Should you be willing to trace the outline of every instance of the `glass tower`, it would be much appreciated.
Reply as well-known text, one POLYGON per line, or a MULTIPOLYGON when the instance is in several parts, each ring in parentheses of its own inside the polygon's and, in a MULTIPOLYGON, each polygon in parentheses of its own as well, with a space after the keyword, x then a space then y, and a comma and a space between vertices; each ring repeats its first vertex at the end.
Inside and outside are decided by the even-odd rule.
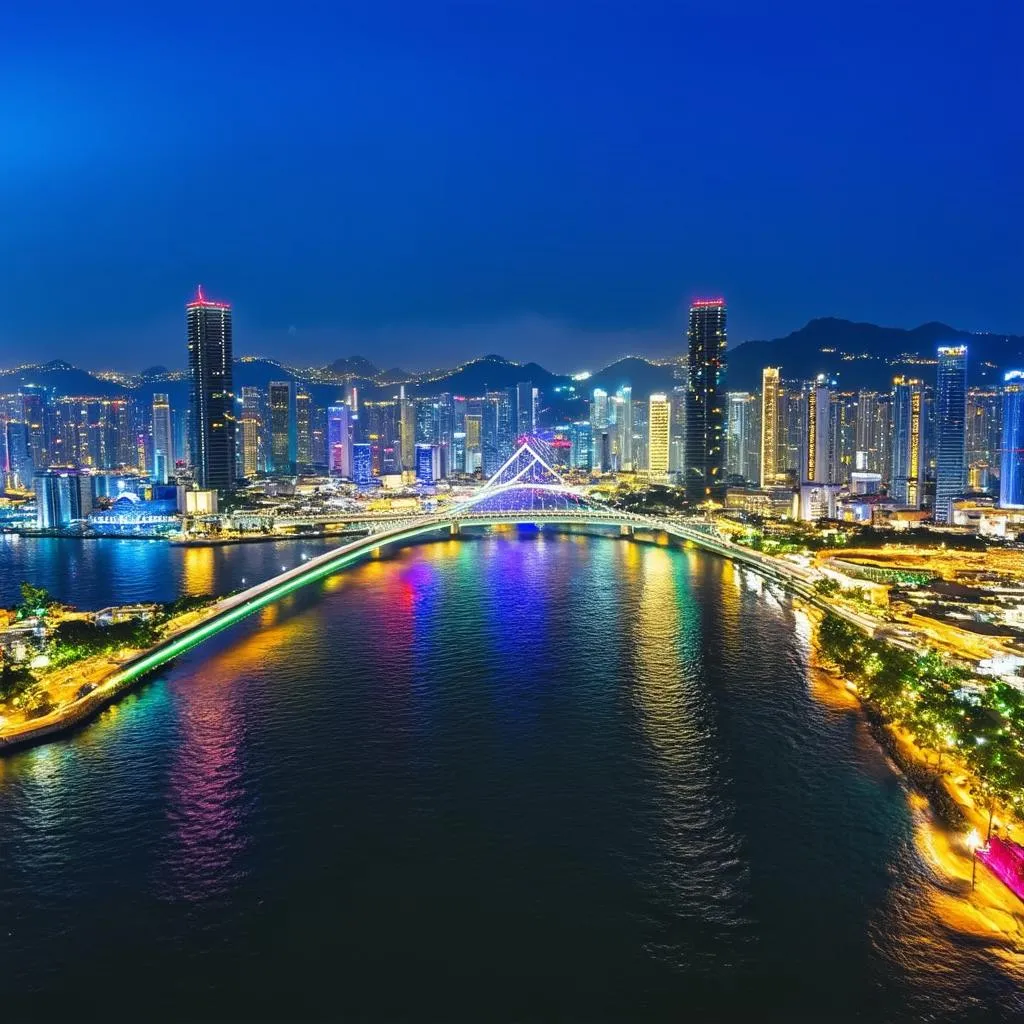
POLYGON ((1000 487, 1000 506, 1004 508, 1024 508, 1024 369, 1007 372, 1004 379, 1000 487))
POLYGON ((191 391, 189 450, 197 484, 204 489, 231 490, 235 481, 235 420, 233 404, 232 313, 230 304, 207 301, 199 287, 195 299, 186 306, 187 332, 191 391))
POLYGON ((689 311, 688 346, 688 380, 686 414, 685 490, 688 499, 695 502, 722 497, 724 452, 723 413, 726 337, 726 306, 723 299, 708 299, 694 301, 689 311))
POLYGON ((952 518, 952 501, 963 492, 966 482, 966 415, 967 345, 939 346, 938 351, 936 425, 936 494, 934 514, 936 523, 950 523, 952 518))
POLYGON ((923 390, 921 381, 900 376, 894 379, 893 389, 892 448, 892 479, 890 493, 895 500, 906 506, 920 508, 924 497, 925 463, 923 390))

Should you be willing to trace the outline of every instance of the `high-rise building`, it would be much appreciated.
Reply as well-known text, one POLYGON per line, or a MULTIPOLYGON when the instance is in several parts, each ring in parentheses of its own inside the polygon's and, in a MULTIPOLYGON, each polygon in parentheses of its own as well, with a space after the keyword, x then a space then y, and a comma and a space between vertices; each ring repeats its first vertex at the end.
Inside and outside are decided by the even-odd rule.
POLYGON ((166 484, 174 466, 171 424, 171 413, 168 395, 164 393, 154 393, 152 405, 152 477, 155 483, 166 484))
POLYGON ((312 452, 312 428, 313 410, 311 397, 304 387, 298 386, 296 390, 295 401, 296 445, 296 461, 301 470, 309 470, 312 466, 313 461, 312 452))
POLYGON ((232 313, 229 304, 207 300, 199 287, 195 300, 186 305, 190 384, 191 389, 189 450, 197 484, 202 489, 231 490, 235 480, 235 421, 233 388, 232 313))
POLYGON ((936 493, 934 515, 937 523, 950 523, 952 516, 952 501, 964 491, 966 484, 966 443, 967 345, 939 346, 938 357, 935 418, 936 456, 936 493))
POLYGON ((522 382, 516 385, 515 393, 516 401, 515 416, 517 438, 524 435, 535 434, 537 426, 538 389, 534 388, 531 382, 522 382))
POLYGON ((1002 435, 1000 459, 1000 506, 1004 508, 1024 508, 1024 370, 1014 370, 1005 374, 1003 393, 1002 435))
POLYGON ((724 449, 724 395, 723 391, 727 340, 725 303, 723 298, 693 301, 689 313, 688 342, 688 378, 686 416, 685 492, 688 499, 695 502, 721 498, 723 489, 724 449))
POLYGON ((671 404, 666 394, 652 394, 649 399, 649 407, 648 426, 649 430, 648 451, 648 470, 652 477, 666 477, 669 471, 671 415, 671 404))
POLYGON ((586 471, 591 470, 592 448, 592 442, 591 425, 589 420, 572 422, 569 429, 570 446, 570 466, 574 469, 586 471))
POLYGON ((482 468, 482 415, 478 413, 468 413, 464 415, 465 430, 464 467, 463 471, 468 474, 473 474, 482 468))
POLYGON ((608 392, 597 387, 591 392, 590 411, 591 441, 592 445, 591 468, 596 471, 606 472, 611 469, 610 453, 611 445, 608 436, 610 421, 610 408, 608 392))
POLYGON ((769 487, 779 482, 779 422, 780 376, 778 367, 765 367, 762 372, 761 421, 761 439, 760 443, 761 487, 769 487))
POLYGON ((290 474, 294 469, 291 457, 291 384, 287 381, 270 381, 269 386, 270 432, 270 459, 269 472, 277 474, 290 474))
POLYGON ((405 389, 403 384, 400 389, 399 405, 400 409, 399 428, 401 470, 411 471, 416 469, 416 455, 415 451, 416 435, 416 410, 413 401, 405 396, 405 389))
POLYGON ((241 468, 242 476, 250 480, 255 478, 260 468, 261 431, 262 427, 262 393, 257 387, 243 386, 241 390, 242 403, 241 418, 241 468))
POLYGON ((757 397, 747 392, 729 392, 726 397, 726 423, 725 432, 726 446, 725 465, 726 475, 754 483, 759 480, 759 450, 760 446, 757 397))
POLYGON ((366 486, 371 482, 373 475, 371 443, 357 443, 352 445, 353 479, 357 485, 366 486))
POLYGON ((628 472, 634 469, 633 439, 634 435, 633 412, 632 387, 627 385, 620 388, 615 395, 616 445, 619 470, 628 472))
POLYGON ((92 482, 90 476, 74 469, 50 469, 36 474, 34 481, 37 509, 37 523, 40 528, 49 529, 63 528, 75 521, 84 519, 92 509, 92 482))
POLYGON ((634 471, 645 471, 648 467, 649 417, 649 401, 634 400, 632 404, 633 437, 632 450, 632 467, 634 471))
POLYGON ((443 477, 442 461, 442 447, 437 444, 419 444, 415 446, 416 479, 426 484, 434 484, 443 477))
POLYGON ((894 379, 892 406, 892 476, 890 493, 894 500, 909 507, 921 508, 924 497, 925 473, 925 420, 923 404, 923 386, 920 380, 899 376, 894 379))
POLYGON ((37 471, 45 468, 51 464, 47 445, 46 428, 48 402, 46 393, 39 385, 27 384, 20 389, 21 421, 25 424, 29 451, 34 466, 37 471))
POLYGON ((328 472, 332 476, 352 479, 353 475, 352 458, 352 446, 349 422, 349 407, 344 404, 335 404, 328 407, 327 435, 328 453, 328 472))
POLYGON ((804 418, 805 429, 801 456, 801 483, 827 484, 832 482, 830 471, 831 443, 830 439, 831 417, 831 392, 822 377, 807 388, 805 399, 806 412, 804 418))

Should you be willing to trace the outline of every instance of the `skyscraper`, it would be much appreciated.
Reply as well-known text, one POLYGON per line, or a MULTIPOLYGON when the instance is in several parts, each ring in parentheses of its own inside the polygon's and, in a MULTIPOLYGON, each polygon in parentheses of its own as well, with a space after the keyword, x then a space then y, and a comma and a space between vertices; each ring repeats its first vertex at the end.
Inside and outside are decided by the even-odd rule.
POLYGON ((689 313, 688 344, 688 364, 689 376, 687 392, 685 488, 687 499, 696 502, 721 497, 723 485, 724 439, 723 430, 723 389, 727 338, 726 327, 726 306, 723 298, 693 301, 689 313))
POLYGON ((52 469, 36 474, 34 480, 37 508, 37 525, 41 528, 61 528, 86 517, 92 509, 92 482, 90 476, 73 469, 52 469))
POLYGON ((627 385, 620 388, 616 395, 616 424, 618 463, 618 470, 630 472, 634 469, 633 438, 634 429, 633 414, 632 387, 627 385))
POLYGON ((416 467, 416 455, 415 451, 416 433, 416 411, 413 401, 406 397, 404 385, 400 387, 399 412, 399 433, 401 470, 414 471, 416 467))
POLYGON ((915 508, 921 508, 924 496, 925 470, 925 420, 923 406, 923 386, 920 380, 897 376, 893 382, 892 425, 892 478, 890 492, 893 498, 902 504, 915 508))
POLYGON ((950 523, 952 516, 952 501, 962 493, 966 484, 966 449, 967 345, 955 345, 938 347, 936 402, 936 495, 934 513, 936 523, 950 523))
POLYGON ((293 469, 291 457, 291 384, 287 381, 270 381, 269 386, 270 430, 270 459, 269 472, 279 474, 290 474, 293 469))
POLYGON ((1024 369, 1007 372, 1004 376, 1000 484, 1000 506, 1004 508, 1024 508, 1024 369))
POLYGON ((296 461, 301 470, 308 470, 312 465, 312 417, 313 413, 311 397, 304 387, 300 386, 296 389, 295 402, 296 440, 296 461))
POLYGON ((654 477, 666 477, 669 471, 669 456, 671 420, 671 403, 665 394, 651 394, 649 401, 649 417, 648 465, 649 473, 654 477))
POLYGON ((755 441, 756 433, 757 406, 756 397, 748 392, 728 392, 726 406, 727 410, 725 431, 726 445, 725 467, 727 476, 735 476, 754 483, 759 478, 758 461, 760 444, 755 441))
POLYGON ((832 482, 830 472, 830 462, 831 392, 822 377, 809 386, 806 392, 806 413, 804 419, 805 429, 801 457, 801 483, 826 484, 832 482))
POLYGON ((770 487, 779 481, 779 399, 780 377, 778 367, 765 367, 762 372, 760 466, 761 464, 761 487, 770 487))
POLYGON ((515 412, 517 437, 535 433, 537 428, 537 416, 538 390, 532 386, 532 382, 521 382, 516 385, 516 407, 515 412))
POLYGON ((152 410, 152 435, 153 445, 152 477, 155 483, 166 484, 174 465, 171 426, 171 412, 167 393, 155 393, 153 397, 152 410))
POLYGON ((231 490, 235 479, 235 430, 232 352, 232 313, 229 304, 206 300, 200 287, 195 300, 187 304, 186 311, 191 393, 190 416, 190 454, 197 484, 203 489, 231 490))
POLYGON ((332 476, 352 479, 353 474, 352 461, 352 446, 349 425, 349 406, 342 404, 335 404, 328 407, 327 435, 328 453, 328 472, 332 476))
POLYGON ((242 439, 241 462, 242 476, 248 479, 254 479, 259 470, 260 431, 262 423, 261 406, 262 396, 259 388, 243 386, 241 390, 242 401, 241 428, 242 439))
POLYGON ((608 439, 608 432, 610 420, 610 409, 607 391, 597 388, 592 391, 590 403, 590 417, 592 450, 591 467, 594 471, 606 472, 611 468, 610 461, 610 454, 611 446, 608 439))

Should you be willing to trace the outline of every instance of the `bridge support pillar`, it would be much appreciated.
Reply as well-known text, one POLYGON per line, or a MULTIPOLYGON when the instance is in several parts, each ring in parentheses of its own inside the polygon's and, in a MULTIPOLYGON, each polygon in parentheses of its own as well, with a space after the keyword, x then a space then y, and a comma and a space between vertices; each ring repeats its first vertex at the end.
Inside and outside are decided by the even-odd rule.
POLYGON ((460 532, 459 524, 456 520, 450 523, 450 534, 453 536, 458 536, 460 532))
POLYGON ((620 535, 626 537, 632 537, 634 534, 634 526, 626 524, 622 524, 620 527, 620 535))

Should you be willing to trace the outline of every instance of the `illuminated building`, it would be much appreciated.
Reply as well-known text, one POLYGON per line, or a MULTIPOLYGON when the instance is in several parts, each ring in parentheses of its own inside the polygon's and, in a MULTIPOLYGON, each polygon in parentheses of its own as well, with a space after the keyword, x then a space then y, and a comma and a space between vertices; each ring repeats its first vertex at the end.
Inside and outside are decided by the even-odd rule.
POLYGON ((171 428, 171 412, 167 393, 155 393, 153 397, 152 410, 152 430, 153 448, 152 479, 158 484, 166 484, 174 465, 171 428))
POLYGON ((516 385, 515 393, 516 397, 516 406, 515 413, 517 437, 536 433, 537 427, 538 390, 529 382, 521 382, 516 385))
POLYGON ((966 411, 967 345, 939 346, 938 359, 936 397, 936 493, 934 516, 936 523, 949 523, 951 519, 951 502, 963 492, 966 481, 966 411))
POLYGON ((671 402, 665 394, 651 394, 649 401, 648 430, 648 471, 652 477, 666 477, 669 471, 671 402))
POLYGON ((569 430, 570 446, 570 466, 574 469, 587 471, 591 470, 592 448, 592 438, 591 425, 589 421, 578 421, 571 424, 569 430))
POLYGON ((352 445, 353 479, 359 486, 367 486, 373 478, 371 444, 367 443, 357 443, 352 445))
POLYGON ((688 369, 684 481, 687 498, 695 502, 724 497, 723 465, 724 461, 723 410, 723 392, 727 340, 726 325, 726 306, 723 298, 693 301, 689 311, 688 344, 688 369))
POLYGON ((229 304, 206 300, 199 287, 196 298, 186 306, 190 385, 190 413, 189 450, 197 484, 201 487, 225 491, 232 489, 235 481, 235 429, 233 384, 232 313, 229 304))
POLYGON ((416 479, 427 484, 434 484, 443 477, 442 456, 442 449, 440 445, 434 444, 418 444, 415 449, 416 479))
POLYGON ((74 469, 49 469, 36 474, 34 480, 37 508, 37 525, 44 529, 59 529, 86 518, 92 508, 92 484, 90 476, 74 469))
POLYGON ((260 468, 260 432, 262 423, 261 410, 262 394, 258 388, 245 386, 241 390, 242 403, 241 418, 241 471, 244 478, 252 480, 256 476, 260 468))
POLYGON ((453 432, 451 449, 452 455, 452 472, 457 473, 466 473, 466 435, 465 431, 459 430, 453 432))
POLYGON ((820 376, 806 391, 803 442, 801 454, 801 484, 827 484, 832 482, 830 473, 831 451, 830 431, 831 423, 831 391, 820 376))
POLYGON ((42 388, 36 385, 23 385, 19 392, 21 411, 20 417, 26 428, 27 442, 33 465, 37 471, 46 468, 50 463, 46 440, 46 414, 47 404, 46 395, 42 388))
POLYGON ((1024 509, 1024 370, 1015 370, 1005 373, 1003 395, 1002 435, 1000 466, 1000 508, 1024 509))
POLYGON ((604 389, 596 388, 591 392, 590 407, 590 421, 592 450, 591 459, 591 468, 596 471, 606 472, 611 468, 610 461, 610 444, 607 437, 610 420, 608 393, 604 389))
POLYGON ((616 447, 617 453, 617 469, 629 472, 634 469, 633 439, 634 435, 632 390, 631 386, 624 386, 616 392, 615 401, 616 447))
POLYGON ((779 412, 780 376, 778 367, 765 367, 762 372, 761 421, 760 462, 761 469, 760 480, 762 488, 772 486, 778 482, 780 476, 778 466, 779 444, 779 412))
POLYGON ((304 388, 300 387, 296 389, 295 402, 296 444, 296 462, 301 469, 308 470, 313 464, 312 450, 312 402, 309 394, 304 388))
POLYGON ((5 474, 13 486, 25 490, 32 488, 35 469, 33 464, 29 445, 27 425, 20 419, 11 419, 6 423, 6 452, 7 464, 5 474))
POLYGON ((747 392, 731 392, 726 395, 725 467, 727 476, 739 477, 746 481, 756 482, 760 476, 758 467, 759 445, 755 439, 758 435, 757 410, 758 403, 756 397, 747 392))
POLYGON ((269 472, 277 474, 290 474, 293 470, 291 455, 291 384, 287 381, 270 381, 269 386, 270 432, 270 463, 268 467, 269 472))
POLYGON ((399 412, 400 469, 405 470, 414 470, 416 461, 415 445, 416 439, 416 419, 414 402, 405 396, 405 389, 403 384, 400 389, 399 412))
POLYGON ((480 414, 468 413, 464 416, 465 428, 464 473, 471 474, 481 469, 481 448, 482 418, 480 414))
POLYGON ((894 500, 906 507, 921 508, 924 496, 925 470, 925 421, 923 405, 923 386, 920 380, 899 376, 894 379, 892 409, 892 479, 890 493, 894 500))
POLYGON ((988 490, 990 471, 999 464, 1002 447, 1002 427, 1004 404, 1004 396, 996 389, 973 388, 968 391, 966 425, 966 459, 968 470, 968 482, 972 489, 988 490))
POLYGON ((649 415, 649 403, 645 400, 633 400, 632 405, 632 417, 633 436, 631 452, 632 456, 632 470, 637 471, 645 471, 648 467, 649 415))
POLYGON ((351 479, 353 475, 352 458, 352 446, 349 423, 349 406, 342 404, 340 405, 331 405, 328 409, 327 429, 328 441, 328 471, 331 476, 351 479))

